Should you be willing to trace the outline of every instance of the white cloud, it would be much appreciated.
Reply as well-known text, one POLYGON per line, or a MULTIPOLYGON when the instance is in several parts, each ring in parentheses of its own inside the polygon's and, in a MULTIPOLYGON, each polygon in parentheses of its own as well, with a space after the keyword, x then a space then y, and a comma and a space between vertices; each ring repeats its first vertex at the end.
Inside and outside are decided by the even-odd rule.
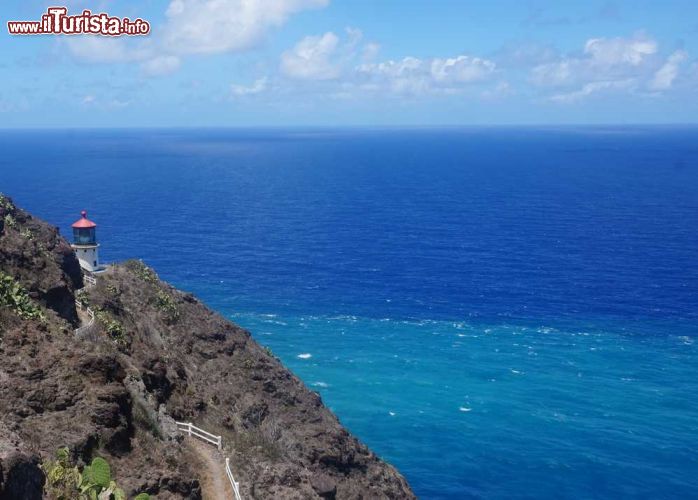
POLYGON ((609 67, 627 64, 633 66, 637 66, 643 63, 647 57, 657 52, 657 44, 655 40, 643 36, 639 36, 632 39, 628 39, 620 37, 609 39, 601 38, 591 39, 586 42, 584 52, 590 56, 590 63, 594 66, 604 66, 609 67))
POLYGON ((406 57, 398 61, 391 60, 378 63, 369 63, 360 65, 357 69, 358 75, 362 81, 361 85, 364 90, 380 90, 384 88, 396 93, 405 94, 420 94, 428 92, 431 80, 430 71, 423 61, 414 57, 406 57))
POLYGON ((577 101, 591 95, 603 92, 618 91, 645 93, 649 90, 657 92, 669 89, 678 75, 680 65, 688 55, 682 51, 676 51, 664 63, 659 53, 658 43, 653 39, 644 35, 637 35, 631 38, 594 38, 586 41, 582 55, 560 57, 557 61, 536 65, 531 71, 529 79, 534 85, 544 88, 553 88, 557 91, 548 99, 559 102, 568 102, 577 101))
POLYGON ((635 82, 631 79, 627 80, 621 81, 601 81, 584 84, 581 89, 570 92, 555 94, 549 99, 556 102, 572 102, 580 100, 592 94, 607 90, 628 89, 632 87, 635 82))
POLYGON ((687 54, 685 51, 679 50, 670 55, 669 57, 662 67, 657 70, 648 86, 652 90, 661 91, 670 89, 678 75, 680 66, 687 58, 687 54))
POLYGON ((465 55, 461 55, 454 58, 442 59, 437 58, 432 60, 431 65, 431 74, 434 80, 440 83, 452 84, 482 81, 488 78, 495 70, 495 63, 491 61, 475 57, 465 55))
POLYGON ((143 73, 148 76, 160 76, 170 74, 178 70, 181 64, 180 59, 176 56, 165 55, 161 56, 157 56, 143 63, 141 66, 143 73))
POLYGON ((496 64, 490 60, 463 54, 447 58, 427 58, 405 57, 398 60, 375 61, 380 46, 372 42, 363 42, 363 32, 354 28, 347 28, 344 41, 332 32, 317 36, 307 36, 299 41, 293 48, 284 52, 281 57, 280 71, 283 75, 292 79, 310 81, 334 81, 335 88, 328 88, 328 84, 315 89, 326 91, 332 97, 347 99, 362 93, 383 93, 387 95, 422 95, 432 93, 446 94, 459 92, 469 85, 490 81, 497 72, 496 64))
MULTIPOLYGON (((456 54, 450 57, 405 57, 383 61, 379 57, 380 45, 366 39, 360 29, 348 27, 338 35, 332 32, 303 38, 281 55, 277 74, 258 79, 248 85, 230 84, 230 96, 239 97, 274 91, 303 91, 324 92, 326 96, 347 99, 367 94, 386 96, 415 96, 461 94, 469 91, 483 98, 494 98, 521 93, 519 77, 524 77, 546 99, 557 102, 575 102, 593 95, 616 92, 633 93, 637 95, 659 95, 675 87, 680 74, 687 82, 688 54, 681 49, 669 55, 660 53, 658 41, 643 33, 628 37, 589 38, 575 53, 563 55, 550 46, 524 43, 506 47, 488 58, 467 54, 456 54)), ((164 26, 150 39, 129 39, 88 36, 62 39, 59 43, 65 45, 77 60, 93 63, 128 63, 139 65, 143 76, 168 75, 178 70, 188 55, 243 51, 258 45, 271 30, 284 24, 294 12, 326 6, 330 0, 169 0, 164 26)))
POLYGON ((83 106, 88 107, 96 107, 101 109, 105 109, 124 108, 131 104, 131 100, 125 100, 117 98, 106 99, 102 98, 98 98, 92 94, 88 94, 83 96, 80 102, 83 106))
POLYGON ((455 93, 469 85, 490 80, 496 72, 496 65, 493 61, 468 55, 459 55, 448 58, 427 58, 405 57, 399 60, 375 61, 380 46, 372 42, 363 43, 363 32, 354 28, 347 28, 344 42, 332 32, 317 36, 306 36, 291 49, 281 55, 280 72, 291 79, 323 81, 336 80, 341 88, 335 88, 331 94, 345 99, 356 93, 385 92, 389 94, 414 95, 433 93, 455 93))
POLYGON ((326 6, 330 0, 171 0, 165 14, 165 25, 156 31, 160 35, 145 39, 137 38, 133 39, 90 36, 69 37, 65 42, 72 56, 80 62, 93 63, 141 63, 142 74, 148 76, 164 75, 174 72, 181 66, 182 56, 190 54, 209 54, 227 52, 238 52, 250 49, 260 43, 271 29, 282 26, 292 14, 308 9, 326 6))
POLYGON ((390 60, 378 63, 365 63, 358 66, 357 73, 364 89, 387 89, 394 93, 402 94, 451 93, 459 91, 468 85, 489 80, 496 73, 496 66, 494 62, 476 57, 465 55, 461 55, 451 58, 443 58, 423 59, 412 57, 406 57, 397 61, 390 60))
POLYGON ((426 73, 424 64, 420 59, 408 56, 398 61, 390 60, 378 63, 361 64, 358 68, 359 72, 369 75, 384 77, 393 79, 411 76, 412 75, 423 75, 426 73))
POLYGON ((603 81, 624 80, 632 76, 637 76, 646 70, 647 63, 651 63, 652 57, 657 51, 657 43, 653 40, 643 36, 638 36, 628 39, 619 37, 608 39, 600 38, 590 39, 586 42, 583 54, 579 56, 563 57, 556 61, 542 64, 535 66, 531 73, 531 81, 536 85, 541 86, 560 87, 568 85, 581 85, 595 81, 603 81))
POLYGON ((230 89, 232 96, 244 96, 258 94, 265 91, 268 86, 268 80, 267 76, 262 78, 258 79, 250 86, 246 86, 235 84, 231 84, 230 89))
POLYGON ((339 63, 333 61, 340 39, 332 32, 328 32, 321 36, 307 36, 295 45, 293 49, 282 53, 280 71, 286 76, 297 79, 312 80, 327 80, 337 78, 341 71, 339 63))
POLYGON ((167 21, 164 27, 164 47, 174 54, 214 53, 241 51, 249 49, 259 43, 270 29, 283 25, 291 14, 307 9, 323 7, 328 4, 328 0, 269 0, 265 1, 247 0, 172 0, 166 12, 167 21))

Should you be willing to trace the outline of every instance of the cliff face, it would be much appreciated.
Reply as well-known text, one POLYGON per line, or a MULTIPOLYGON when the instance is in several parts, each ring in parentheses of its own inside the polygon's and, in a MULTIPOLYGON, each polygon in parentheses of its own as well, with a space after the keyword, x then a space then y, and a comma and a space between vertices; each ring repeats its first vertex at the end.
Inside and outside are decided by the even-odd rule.
POLYGON ((80 266, 74 255, 69 243, 59 236, 57 229, 33 217, 24 211, 15 207, 10 198, 0 195, 0 235, 2 239, 0 246, 0 268, 20 282, 30 291, 30 295, 71 323, 75 323, 77 319, 74 303, 74 291, 83 286, 80 266))
POLYGON ((414 498, 402 476, 349 434, 315 394, 252 339, 249 333, 206 308, 194 297, 162 283, 152 271, 137 260, 114 266, 99 276, 97 284, 78 294, 97 314, 96 328, 87 339, 77 340, 72 331, 79 322, 74 303, 76 289, 83 285, 76 259, 56 230, 20 211, 4 198, 0 217, 4 222, 0 236, 0 271, 25 288, 32 301, 39 306, 44 319, 21 314, 15 306, 0 306, 0 498, 39 498, 44 476, 38 464, 61 446, 69 446, 76 459, 86 462, 96 454, 107 458, 126 493, 146 491, 161 498, 200 498, 208 476, 190 443, 173 431, 173 419, 187 421, 221 436, 244 498, 414 498))

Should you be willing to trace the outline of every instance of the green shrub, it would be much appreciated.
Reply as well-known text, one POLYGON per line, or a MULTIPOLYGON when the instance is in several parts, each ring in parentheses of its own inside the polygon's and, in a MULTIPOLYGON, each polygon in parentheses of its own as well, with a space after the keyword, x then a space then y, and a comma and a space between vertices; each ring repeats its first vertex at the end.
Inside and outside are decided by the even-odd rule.
POLYGON ((0 272, 0 307, 7 307, 21 317, 25 319, 37 319, 44 320, 45 316, 40 308, 29 296, 25 289, 10 276, 0 272))
POLYGON ((61 500, 66 500, 75 498, 79 487, 82 482, 82 477, 78 468, 73 466, 70 460, 68 448, 62 448, 57 451, 55 461, 50 461, 42 464, 46 477, 46 492, 50 498, 61 500))
POLYGON ((112 317, 109 313, 101 309, 97 309, 95 312, 95 319, 100 322, 110 337, 118 343, 122 343, 125 342, 124 332, 124 328, 121 322, 112 317))
POLYGON ((15 229, 19 226, 18 225, 16 221, 12 215, 8 214, 6 214, 4 218, 4 223, 6 227, 9 227, 15 229))
POLYGON ((135 273, 137 277, 148 283, 154 283, 158 280, 158 276, 153 270, 146 266, 144 262, 140 260, 131 260, 126 263, 127 268, 135 273))
POLYGON ((84 289, 80 289, 75 293, 76 301, 83 307, 89 307, 89 298, 86 291, 84 289))
POLYGON ((164 313, 166 321, 170 323, 176 322, 179 318, 180 314, 177 306, 172 296, 161 290, 156 294, 156 307, 164 313))
POLYGON ((14 206, 9 199, 4 195, 0 193, 0 208, 1 208, 7 211, 12 211, 16 208, 14 206))

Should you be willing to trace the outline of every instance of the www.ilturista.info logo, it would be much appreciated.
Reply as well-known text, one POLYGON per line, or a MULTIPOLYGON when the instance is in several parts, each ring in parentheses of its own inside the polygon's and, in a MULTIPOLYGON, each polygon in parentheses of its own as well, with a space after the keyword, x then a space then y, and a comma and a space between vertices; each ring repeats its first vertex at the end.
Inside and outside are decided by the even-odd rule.
POLYGON ((80 15, 68 15, 67 7, 49 7, 42 16, 40 21, 7 21, 8 30, 11 35, 53 35, 64 34, 69 35, 88 34, 110 36, 117 36, 128 35, 133 36, 150 34, 150 24, 146 21, 139 18, 134 20, 125 17, 123 18, 112 17, 104 13, 95 14, 88 10, 84 10, 80 15))

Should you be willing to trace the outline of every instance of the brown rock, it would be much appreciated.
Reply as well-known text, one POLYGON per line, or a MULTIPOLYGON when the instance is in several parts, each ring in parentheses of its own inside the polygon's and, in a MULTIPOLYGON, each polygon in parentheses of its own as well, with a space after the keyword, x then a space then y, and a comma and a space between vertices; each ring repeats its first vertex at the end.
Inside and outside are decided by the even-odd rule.
POLYGON ((315 474, 311 479, 311 484, 316 493, 321 497, 327 499, 335 499, 337 491, 337 486, 335 481, 329 476, 325 474, 315 474))

